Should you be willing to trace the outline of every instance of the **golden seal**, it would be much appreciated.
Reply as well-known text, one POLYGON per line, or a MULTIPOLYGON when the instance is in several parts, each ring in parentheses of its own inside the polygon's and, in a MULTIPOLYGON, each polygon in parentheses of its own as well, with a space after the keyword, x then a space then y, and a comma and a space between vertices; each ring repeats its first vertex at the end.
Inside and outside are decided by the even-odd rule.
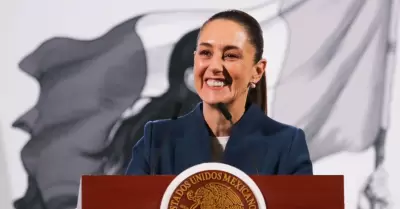
POLYGON ((163 200, 161 205, 161 209, 266 209, 265 203, 261 193, 251 178, 242 172, 228 165, 219 163, 206 163, 187 169, 192 172, 185 171, 180 175, 178 175, 170 185, 164 195, 163 200), (195 169, 200 167, 204 169, 195 169), (221 169, 213 169, 217 167, 221 169))

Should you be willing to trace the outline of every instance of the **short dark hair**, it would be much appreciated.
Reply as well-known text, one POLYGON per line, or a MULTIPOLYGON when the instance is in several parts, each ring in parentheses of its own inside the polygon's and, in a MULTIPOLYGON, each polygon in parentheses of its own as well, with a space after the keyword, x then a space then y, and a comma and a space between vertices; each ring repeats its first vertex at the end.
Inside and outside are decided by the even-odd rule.
MULTIPOLYGON (((246 31, 249 37, 249 41, 251 45, 255 48, 254 63, 256 63, 261 60, 263 52, 264 47, 263 32, 261 27, 257 20, 253 17, 245 12, 238 10, 227 10, 215 14, 206 21, 202 26, 199 35, 204 27, 210 22, 214 20, 220 19, 229 20, 235 22, 243 27, 246 31)), ((265 74, 263 74, 261 80, 257 83, 255 88, 250 90, 247 97, 248 101, 259 105, 266 114, 267 112, 267 104, 266 79, 265 74)))

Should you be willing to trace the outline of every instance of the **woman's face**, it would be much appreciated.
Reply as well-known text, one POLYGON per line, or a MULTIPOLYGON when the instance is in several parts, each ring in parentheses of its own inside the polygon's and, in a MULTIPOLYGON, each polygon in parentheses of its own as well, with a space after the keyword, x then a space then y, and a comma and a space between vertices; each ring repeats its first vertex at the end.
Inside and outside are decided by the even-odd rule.
POLYGON ((239 99, 246 100, 248 89, 250 82, 257 83, 260 79, 264 71, 265 65, 265 61, 261 61, 256 64, 254 62, 255 48, 249 41, 249 37, 246 30, 240 25, 235 22, 228 20, 218 19, 210 22, 202 29, 198 40, 197 47, 194 58, 194 78, 196 91, 200 97, 205 103, 213 105, 221 102, 230 104, 239 99))

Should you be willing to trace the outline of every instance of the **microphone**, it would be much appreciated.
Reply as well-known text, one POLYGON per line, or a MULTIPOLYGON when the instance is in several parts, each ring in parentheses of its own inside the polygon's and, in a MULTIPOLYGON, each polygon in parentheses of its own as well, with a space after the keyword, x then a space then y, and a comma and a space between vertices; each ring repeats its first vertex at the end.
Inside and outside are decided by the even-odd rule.
MULTIPOLYGON (((216 105, 217 107, 226 119, 230 121, 233 126, 232 116, 228 110, 225 104, 223 103, 219 103, 216 105)), ((251 154, 252 162, 252 163, 256 171, 256 174, 259 175, 259 170, 256 163, 255 163, 256 161, 254 153, 251 154)))
MULTIPOLYGON (((219 102, 221 103, 217 103, 216 106, 226 119, 226 120, 230 121, 231 125, 233 125, 232 116, 227 107, 225 103, 219 102)), ((222 66, 223 70, 222 72, 225 78, 227 84, 232 84, 232 78, 229 74, 227 69, 223 64, 222 66)), ((242 93, 241 91, 240 94, 243 94, 247 92, 249 88, 249 87, 244 88, 242 93)))
POLYGON ((230 121, 230 122, 233 126, 232 116, 224 103, 219 103, 216 105, 217 107, 226 119, 226 120, 230 121))
MULTIPOLYGON (((176 97, 174 103, 172 110, 171 120, 176 120, 178 117, 181 110, 183 106, 183 104, 189 92, 188 88, 183 84, 182 84, 176 97)), ((168 139, 163 139, 165 140, 161 140, 159 148, 154 149, 152 148, 151 152, 152 152, 156 151, 154 160, 150 160, 150 175, 156 175, 158 163, 161 156, 162 150, 164 148, 164 144, 168 139)), ((171 129, 169 128, 168 132, 165 136, 169 137, 170 133, 171 133, 171 129)))

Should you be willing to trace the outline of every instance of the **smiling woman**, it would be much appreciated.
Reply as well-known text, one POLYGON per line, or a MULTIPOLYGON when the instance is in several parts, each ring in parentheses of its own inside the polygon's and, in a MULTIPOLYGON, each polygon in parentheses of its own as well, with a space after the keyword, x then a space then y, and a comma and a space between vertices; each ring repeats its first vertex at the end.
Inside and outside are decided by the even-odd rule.
POLYGON ((202 100, 193 111, 177 119, 152 121, 148 122, 144 129, 144 135, 133 148, 132 159, 126 173, 130 175, 157 174, 178 174, 192 166, 206 162, 221 162, 235 167, 249 174, 267 174, 271 175, 284 174, 313 174, 312 167, 306 142, 304 132, 300 129, 274 121, 266 115, 266 95, 265 72, 267 61, 262 58, 264 45, 262 30, 258 22, 252 17, 244 12, 236 10, 229 10, 216 14, 207 20, 200 29, 194 59, 193 77, 196 91, 202 100))
MULTIPOLYGON (((219 113, 212 115, 206 114, 214 112, 206 109, 212 109, 209 104, 214 105, 218 103, 223 103, 227 105, 233 117, 233 122, 238 121, 244 112, 249 89, 255 89, 258 83, 265 83, 264 73, 267 61, 261 58, 263 51, 263 44, 262 31, 257 21, 250 16, 239 11, 233 11, 217 14, 212 17, 203 25, 198 41, 198 47, 195 56, 195 84, 198 94, 204 102, 205 116, 206 120, 213 123, 211 118, 218 118, 219 113), (223 27, 225 30, 218 30, 223 27)), ((265 108, 266 98, 266 88, 259 88, 257 92, 252 94, 262 95, 263 101, 250 101, 257 104, 266 112, 265 108)), ((210 127, 214 133, 219 132, 214 127, 210 127)), ((207 124, 213 126, 214 124, 207 124)), ((228 133, 222 133, 223 135, 228 133)))

